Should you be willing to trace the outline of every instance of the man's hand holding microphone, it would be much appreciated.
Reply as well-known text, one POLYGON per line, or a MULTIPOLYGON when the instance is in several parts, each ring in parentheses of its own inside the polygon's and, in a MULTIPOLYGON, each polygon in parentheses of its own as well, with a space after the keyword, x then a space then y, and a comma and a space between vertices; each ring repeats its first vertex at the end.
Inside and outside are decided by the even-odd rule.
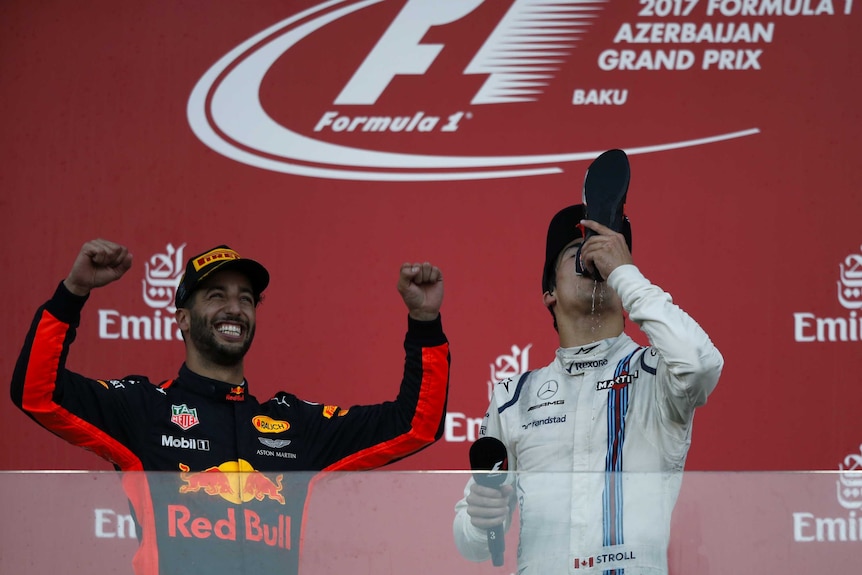
POLYGON ((510 505, 513 500, 513 487, 508 480, 508 458, 505 446, 497 438, 485 436, 475 441, 470 450, 470 461, 475 483, 470 486, 470 493, 466 496, 467 511, 473 526, 488 531, 488 542, 494 566, 502 566, 505 547, 505 524, 511 513, 510 505))

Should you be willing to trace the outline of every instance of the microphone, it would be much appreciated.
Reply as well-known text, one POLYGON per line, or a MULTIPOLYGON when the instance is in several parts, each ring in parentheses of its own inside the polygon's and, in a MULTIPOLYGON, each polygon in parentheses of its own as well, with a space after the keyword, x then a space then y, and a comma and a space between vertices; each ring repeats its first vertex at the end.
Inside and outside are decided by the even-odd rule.
MULTIPOLYGON (((477 484, 487 487, 498 488, 505 482, 508 469, 508 458, 505 445, 497 438, 487 436, 478 438, 472 445, 469 452, 471 468, 474 472, 473 477, 477 484)), ((487 535, 489 548, 494 566, 502 566, 505 547, 503 524, 488 530, 487 535)))

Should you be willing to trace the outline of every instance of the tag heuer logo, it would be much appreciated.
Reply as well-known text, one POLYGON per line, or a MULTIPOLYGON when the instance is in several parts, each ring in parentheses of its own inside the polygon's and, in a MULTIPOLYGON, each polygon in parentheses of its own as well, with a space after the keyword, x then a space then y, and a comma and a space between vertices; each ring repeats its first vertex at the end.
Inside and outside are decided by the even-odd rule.
POLYGON ((171 422, 177 425, 184 430, 187 430, 200 422, 197 416, 197 412, 196 408, 189 409, 185 403, 181 405, 171 405, 172 414, 171 417, 171 422))

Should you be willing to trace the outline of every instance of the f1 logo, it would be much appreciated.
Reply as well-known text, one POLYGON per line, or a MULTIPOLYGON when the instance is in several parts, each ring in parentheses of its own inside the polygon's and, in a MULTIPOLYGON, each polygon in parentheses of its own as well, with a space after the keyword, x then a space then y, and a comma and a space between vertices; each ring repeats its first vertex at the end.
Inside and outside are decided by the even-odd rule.
MULTIPOLYGON (((581 32, 595 17, 592 12, 602 10, 602 1, 580 0, 515 0, 465 70, 464 74, 483 74, 489 77, 470 103, 485 104, 535 100, 564 61, 562 54, 575 45, 576 31, 581 32), (548 37, 548 20, 554 20, 553 35, 548 37), (569 4, 578 4, 580 11, 565 11, 569 4)), ((443 49, 443 44, 419 44, 431 27, 453 23, 474 11, 485 0, 409 0, 334 101, 336 105, 373 105, 397 75, 424 75, 443 49)))
POLYGON ((464 17, 481 4, 484 0, 409 0, 333 103, 339 105, 374 104, 395 76, 400 74, 421 75, 425 73, 443 48, 442 44, 431 44, 423 45, 419 43, 432 26, 452 23, 464 17))

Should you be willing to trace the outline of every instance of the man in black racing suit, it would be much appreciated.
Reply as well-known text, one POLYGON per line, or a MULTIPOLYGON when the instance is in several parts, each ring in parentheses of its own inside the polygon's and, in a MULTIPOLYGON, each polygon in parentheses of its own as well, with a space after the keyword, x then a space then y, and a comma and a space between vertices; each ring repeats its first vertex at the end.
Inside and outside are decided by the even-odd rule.
POLYGON ((254 337, 256 307, 270 279, 265 267, 222 245, 189 260, 176 294, 176 320, 185 340, 186 358, 177 377, 157 385, 141 375, 116 379, 93 379, 65 370, 66 358, 90 290, 119 280, 132 264, 127 248, 105 240, 93 240, 83 245, 68 276, 57 288, 52 298, 37 311, 15 368, 11 386, 12 401, 37 423, 73 444, 92 450, 122 471, 171 471, 176 473, 123 473, 123 484, 134 513, 140 545, 133 562, 137 575, 197 572, 230 573, 297 573, 301 524, 312 474, 286 472, 373 469, 409 455, 436 441, 442 435, 449 377, 449 353, 439 314, 443 294, 442 273, 432 264, 403 264, 397 287, 409 311, 404 375, 396 401, 342 409, 338 406, 309 403, 283 391, 262 403, 250 394, 243 372, 243 358, 254 337))

